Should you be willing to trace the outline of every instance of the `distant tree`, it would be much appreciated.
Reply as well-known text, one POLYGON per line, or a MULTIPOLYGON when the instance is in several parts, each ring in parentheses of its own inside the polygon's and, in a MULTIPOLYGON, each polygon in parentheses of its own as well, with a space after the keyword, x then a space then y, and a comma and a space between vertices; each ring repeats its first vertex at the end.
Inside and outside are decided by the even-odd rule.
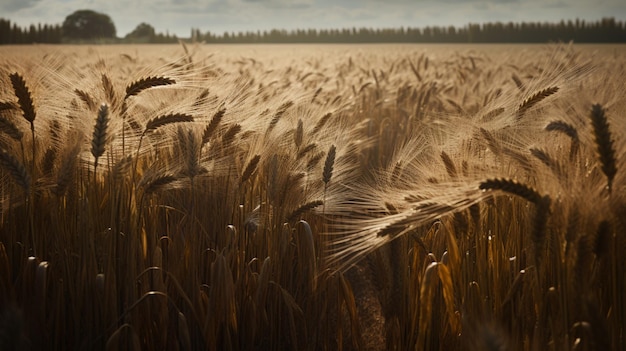
POLYGON ((133 31, 126 35, 126 38, 136 39, 141 38, 153 38, 156 34, 154 27, 142 21, 133 31))
POLYGON ((64 36, 71 39, 83 39, 106 38, 115 38, 116 34, 116 29, 114 23, 108 15, 89 10, 79 10, 65 17, 62 27, 64 36))

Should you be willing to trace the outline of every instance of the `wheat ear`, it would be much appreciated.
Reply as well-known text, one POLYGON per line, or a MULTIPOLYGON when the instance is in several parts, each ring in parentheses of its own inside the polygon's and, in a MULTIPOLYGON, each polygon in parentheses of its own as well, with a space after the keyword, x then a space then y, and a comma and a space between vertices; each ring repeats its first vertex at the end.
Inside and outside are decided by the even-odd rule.
POLYGON ((578 151, 580 143, 578 134, 577 129, 573 126, 563 121, 553 121, 548 124, 544 129, 547 131, 554 131, 562 133, 566 135, 571 139, 570 154, 570 160, 573 160, 578 151))
POLYGON ((225 109, 219 109, 213 116, 211 120, 207 125, 203 131, 202 140, 201 144, 204 145, 209 141, 213 134, 217 129, 226 111, 225 109))
POLYGON ((157 76, 156 77, 148 76, 150 77, 143 78, 133 82, 127 86, 126 90, 126 94, 124 98, 125 101, 128 97, 136 95, 145 90, 154 87, 175 84, 175 80, 169 78, 157 76))
POLYGON ((0 148, 0 166, 10 173, 14 180, 18 185, 22 187, 27 194, 30 192, 30 177, 26 169, 22 163, 16 158, 12 155, 7 152, 7 150, 0 148))
POLYGON ((106 104, 102 104, 99 109, 94 128, 93 135, 91 143, 91 152, 95 159, 94 164, 94 174, 97 169, 98 161, 99 157, 103 155, 105 150, 107 137, 107 133, 109 118, 108 107, 106 104))
POLYGON ((556 85, 539 91, 530 97, 523 101, 518 108, 517 113, 517 119, 521 119, 527 111, 541 101, 557 92, 559 89, 556 85))
POLYGON ((499 179, 489 179, 480 183, 479 188, 482 190, 499 190, 522 197, 523 198, 532 203, 537 204, 541 201, 542 197, 535 189, 527 185, 523 184, 511 179, 505 179, 501 178, 499 179))
POLYGON ((593 104, 590 116, 593 129, 594 138, 596 143, 598 156, 600 160, 603 173, 607 176, 608 190, 611 191, 612 183, 617 171, 615 153, 608 121, 605 114, 605 111, 600 104, 593 104))

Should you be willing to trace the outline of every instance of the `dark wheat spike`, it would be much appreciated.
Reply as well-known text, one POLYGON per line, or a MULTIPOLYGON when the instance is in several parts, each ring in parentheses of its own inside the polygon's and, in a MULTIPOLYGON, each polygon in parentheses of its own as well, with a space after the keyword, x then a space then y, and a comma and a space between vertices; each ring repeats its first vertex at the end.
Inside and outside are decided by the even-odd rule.
POLYGON ((18 73, 12 73, 10 77, 15 94, 18 99, 19 106, 23 113, 23 117, 31 124, 31 128, 33 128, 33 123, 36 116, 32 98, 31 94, 22 76, 18 73))
POLYGON ((12 155, 8 153, 5 149, 0 149, 0 166, 8 172, 9 172, 17 184, 23 188, 26 193, 30 193, 30 177, 26 169, 22 163, 16 158, 12 155))
POLYGON ((7 135, 16 141, 20 141, 23 135, 23 134, 17 127, 13 122, 7 119, 0 117, 0 131, 5 134, 7 135))
POLYGON ((613 179, 617 171, 615 153, 613 146, 613 142, 609 128, 609 124, 605 114, 605 111, 600 104, 593 104, 590 117, 593 129, 595 142, 597 147, 597 151, 602 167, 602 172, 606 175, 608 182, 608 189, 611 190, 613 179))
POLYGON ((202 145, 204 145, 208 142, 219 125, 226 111, 225 109, 219 109, 214 115, 209 123, 206 127, 203 132, 202 139, 202 145))
POLYGON ((333 171, 336 153, 336 148, 333 144, 331 146, 327 154, 327 155, 324 166, 323 175, 323 180, 325 184, 327 184, 331 181, 333 171))
POLYGON ((571 125, 563 121, 554 121, 546 125, 544 129, 547 131, 555 131, 563 133, 569 137, 573 140, 577 140, 578 142, 578 136, 577 129, 571 125))
POLYGON ((517 114, 517 118, 520 119, 524 116, 525 112, 546 98, 555 93, 560 89, 556 86, 552 86, 554 87, 549 87, 538 92, 533 95, 522 102, 518 108, 517 114))
POLYGON ((485 181, 480 183, 479 188, 482 190, 500 190, 512 194, 517 195, 535 204, 537 204, 541 201, 542 197, 535 189, 531 187, 511 179, 504 179, 489 179, 485 181))
POLYGON ((126 90, 126 94, 124 98, 126 100, 128 97, 136 95, 145 90, 154 87, 175 84, 175 80, 169 78, 157 76, 156 77, 148 76, 150 77, 143 78, 133 82, 127 86, 126 90))
POLYGON ((93 135, 91 143, 91 152, 95 159, 96 159, 96 164, 98 159, 104 153, 106 144, 108 124, 109 119, 108 108, 107 104, 102 104, 99 109, 94 128, 93 135))
POLYGON ((255 171, 257 167, 260 160, 260 155, 255 155, 249 162, 241 176, 241 183, 243 183, 250 178, 255 171))
POLYGON ((159 116, 152 119, 148 121, 144 130, 143 134, 169 124, 187 122, 191 122, 194 120, 193 116, 187 114, 179 113, 175 113, 169 114, 159 116))
POLYGON ((300 206, 289 214, 287 217, 287 221, 290 222, 296 220, 298 220, 298 217, 307 212, 313 209, 322 205, 323 205, 323 201, 319 200, 315 200, 317 201, 312 201, 304 204, 300 206))

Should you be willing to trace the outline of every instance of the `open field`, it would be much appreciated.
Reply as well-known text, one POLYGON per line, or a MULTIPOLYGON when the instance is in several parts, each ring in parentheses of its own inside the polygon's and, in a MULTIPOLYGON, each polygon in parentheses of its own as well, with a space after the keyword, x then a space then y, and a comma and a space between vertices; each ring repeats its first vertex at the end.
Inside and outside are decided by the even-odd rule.
POLYGON ((385 45, 63 46, 0 46, 0 349, 99 350, 138 349, 153 350, 591 350, 622 349, 626 343, 626 63, 626 45, 385 45))

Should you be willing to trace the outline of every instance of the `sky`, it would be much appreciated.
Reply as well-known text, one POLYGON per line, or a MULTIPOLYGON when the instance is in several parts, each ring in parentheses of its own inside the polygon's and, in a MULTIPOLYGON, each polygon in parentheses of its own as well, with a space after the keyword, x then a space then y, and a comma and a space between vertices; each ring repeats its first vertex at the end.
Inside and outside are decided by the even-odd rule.
POLYGON ((157 32, 175 34, 180 37, 189 37, 192 28, 215 33, 280 29, 324 29, 362 27, 375 28, 423 27, 428 26, 451 26, 462 27, 469 23, 500 22, 553 22, 578 18, 593 22, 607 16, 622 21, 626 20, 626 0, 379 0, 129 0, 0 0, 0 18, 8 19, 21 26, 33 24, 61 24, 66 16, 77 10, 89 9, 109 15, 116 26, 117 36, 123 37, 143 21, 152 25, 157 32))

